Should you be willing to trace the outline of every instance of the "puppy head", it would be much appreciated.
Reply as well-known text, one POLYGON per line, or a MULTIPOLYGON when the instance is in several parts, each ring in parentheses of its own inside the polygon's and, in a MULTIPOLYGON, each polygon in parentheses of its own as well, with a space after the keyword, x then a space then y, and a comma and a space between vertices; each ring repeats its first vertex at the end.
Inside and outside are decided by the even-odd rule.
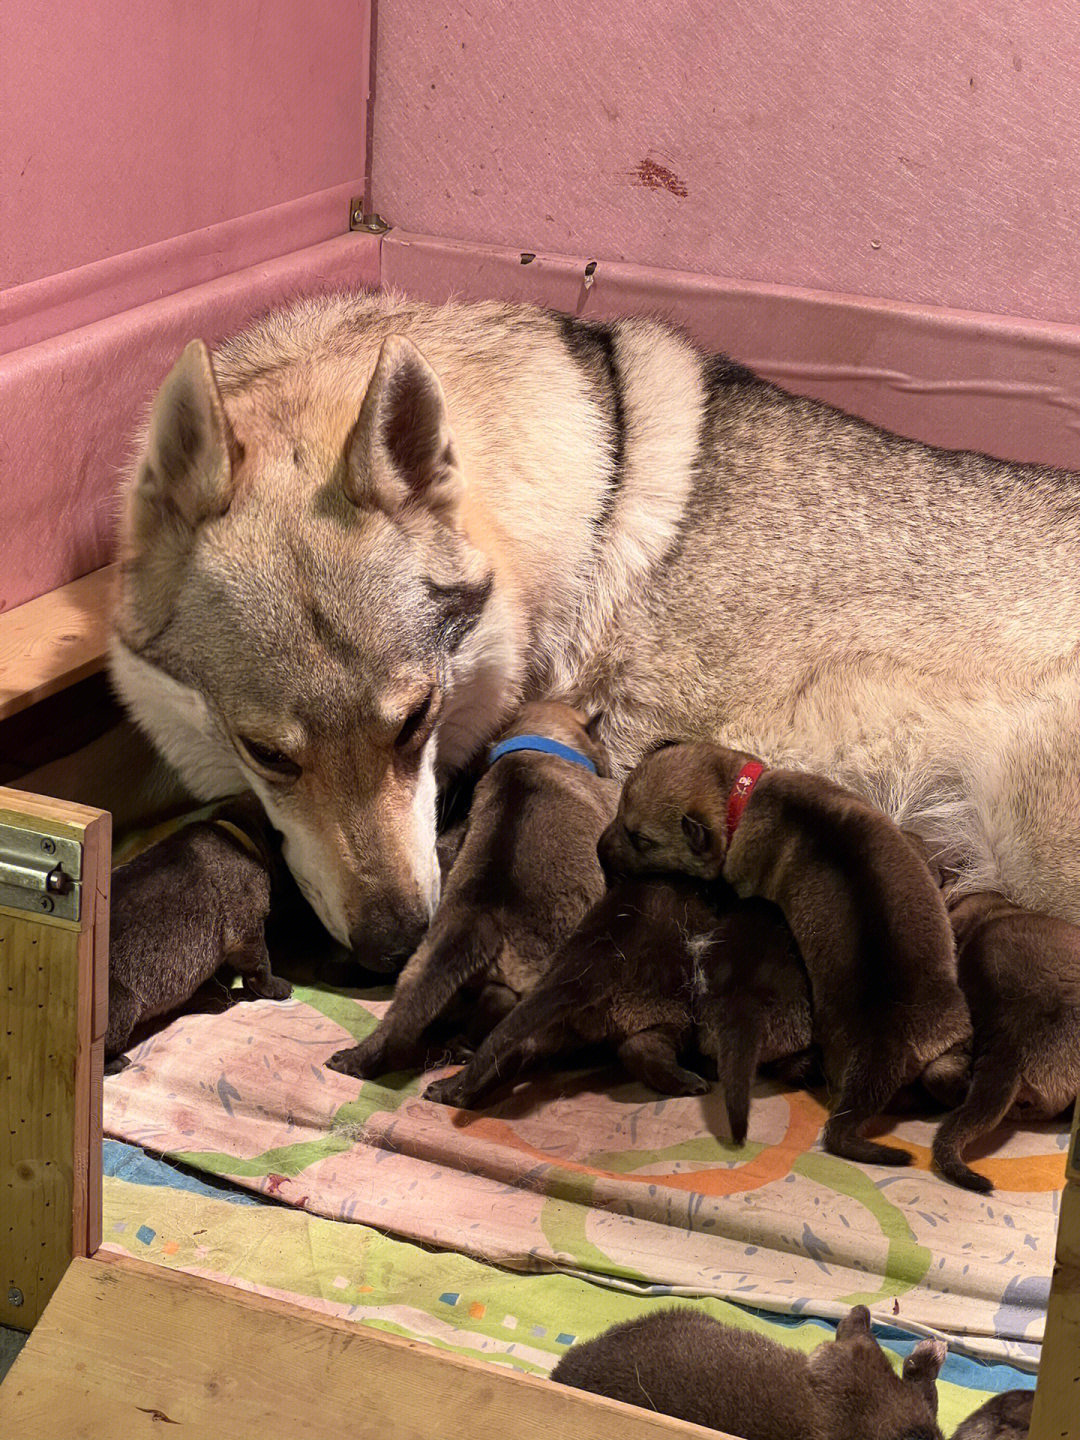
POLYGON ((943 1341, 925 1340, 914 1347, 898 1376, 871 1332, 870 1315, 865 1306, 855 1306, 838 1325, 835 1342, 823 1344, 810 1357, 811 1380, 825 1424, 823 1432, 833 1440, 845 1440, 852 1436, 872 1435, 882 1440, 938 1440, 936 1377, 945 1358, 946 1347, 943 1341))
POLYGON ((733 753, 704 742, 664 744, 647 755, 626 780, 615 819, 602 836, 597 852, 609 881, 615 877, 644 873, 682 873, 709 880, 719 877, 727 851, 727 804, 733 753))
POLYGON ((556 701, 526 703, 500 737, 505 740, 518 735, 535 734, 561 743, 584 754, 596 767, 598 775, 610 778, 610 766, 607 751, 600 737, 603 715, 599 713, 590 716, 570 705, 556 701))

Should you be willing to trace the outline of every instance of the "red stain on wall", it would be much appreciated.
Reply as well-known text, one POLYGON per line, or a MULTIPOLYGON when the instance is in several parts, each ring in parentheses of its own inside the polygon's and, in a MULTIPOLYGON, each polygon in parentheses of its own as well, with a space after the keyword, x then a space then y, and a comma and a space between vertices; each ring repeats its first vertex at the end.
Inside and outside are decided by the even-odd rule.
POLYGON ((686 198, 689 194, 685 184, 676 173, 666 166, 646 156, 639 163, 635 172, 635 185, 654 190, 663 189, 680 198, 686 198))

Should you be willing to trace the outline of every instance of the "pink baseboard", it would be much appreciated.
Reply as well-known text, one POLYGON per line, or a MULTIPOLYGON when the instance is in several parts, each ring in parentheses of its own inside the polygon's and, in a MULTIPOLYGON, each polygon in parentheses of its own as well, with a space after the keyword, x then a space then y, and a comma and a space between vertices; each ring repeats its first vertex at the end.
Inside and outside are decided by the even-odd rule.
POLYGON ((976 449, 1008 459, 1049 464, 1080 471, 1080 327, 832 294, 780 285, 759 284, 599 260, 591 287, 585 286, 585 259, 540 254, 523 265, 520 252, 392 231, 382 242, 382 284, 428 300, 498 298, 548 305, 573 314, 598 318, 647 313, 672 320, 705 346, 725 352, 787 388, 831 403, 898 433, 951 448, 976 449))
POLYGON ((270 259, 295 252, 348 232, 350 197, 362 194, 364 180, 357 178, 327 190, 220 223, 0 292, 0 354, 30 345, 270 259))
POLYGON ((356 232, 249 267, 0 357, 0 610, 18 605, 104 564, 110 559, 117 489, 139 415, 185 343, 197 335, 213 343, 258 313, 298 295, 379 284, 379 240, 356 232))

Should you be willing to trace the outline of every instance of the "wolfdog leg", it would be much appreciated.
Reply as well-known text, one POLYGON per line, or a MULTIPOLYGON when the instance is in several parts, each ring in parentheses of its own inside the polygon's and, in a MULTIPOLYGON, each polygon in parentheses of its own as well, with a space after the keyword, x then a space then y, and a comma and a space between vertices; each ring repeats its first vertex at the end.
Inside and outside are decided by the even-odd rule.
POLYGON ((424 1032, 443 1012, 463 986, 494 963, 501 940, 501 931, 492 916, 452 909, 437 916, 431 929, 399 977, 390 1009, 374 1031, 357 1045, 334 1053, 326 1063, 329 1068, 361 1079, 420 1063, 424 1032))
POLYGON ((704 1094, 710 1089, 709 1082, 699 1075, 680 1066, 678 1062, 678 1035, 673 1026, 660 1025, 639 1032, 626 1038, 618 1048, 620 1062, 631 1075, 660 1093, 677 1096, 704 1094))
POLYGON ((971 1085, 961 1105, 944 1120, 935 1135, 932 1150, 934 1162, 943 1175, 957 1185, 982 1194, 993 1190, 993 1183, 964 1164, 962 1157, 965 1150, 972 1142, 998 1125, 1014 1103, 1019 1087, 1018 1067, 1014 1057, 1000 1054, 984 1054, 977 1059, 973 1067, 971 1085))

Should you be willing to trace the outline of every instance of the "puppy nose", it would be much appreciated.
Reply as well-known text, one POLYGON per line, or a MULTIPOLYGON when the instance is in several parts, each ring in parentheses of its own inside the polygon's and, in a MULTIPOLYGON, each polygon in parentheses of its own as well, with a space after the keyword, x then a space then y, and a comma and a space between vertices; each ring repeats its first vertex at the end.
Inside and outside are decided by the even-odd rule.
POLYGON ((598 859, 606 882, 610 886, 618 877, 615 855, 615 847, 610 828, 602 834, 598 843, 597 850, 598 859))
POLYGON ((379 974, 395 974, 399 972, 422 940, 428 926, 429 918, 425 910, 410 908, 406 910, 396 906, 379 908, 364 916, 350 931, 350 947, 357 961, 364 968, 379 974))

